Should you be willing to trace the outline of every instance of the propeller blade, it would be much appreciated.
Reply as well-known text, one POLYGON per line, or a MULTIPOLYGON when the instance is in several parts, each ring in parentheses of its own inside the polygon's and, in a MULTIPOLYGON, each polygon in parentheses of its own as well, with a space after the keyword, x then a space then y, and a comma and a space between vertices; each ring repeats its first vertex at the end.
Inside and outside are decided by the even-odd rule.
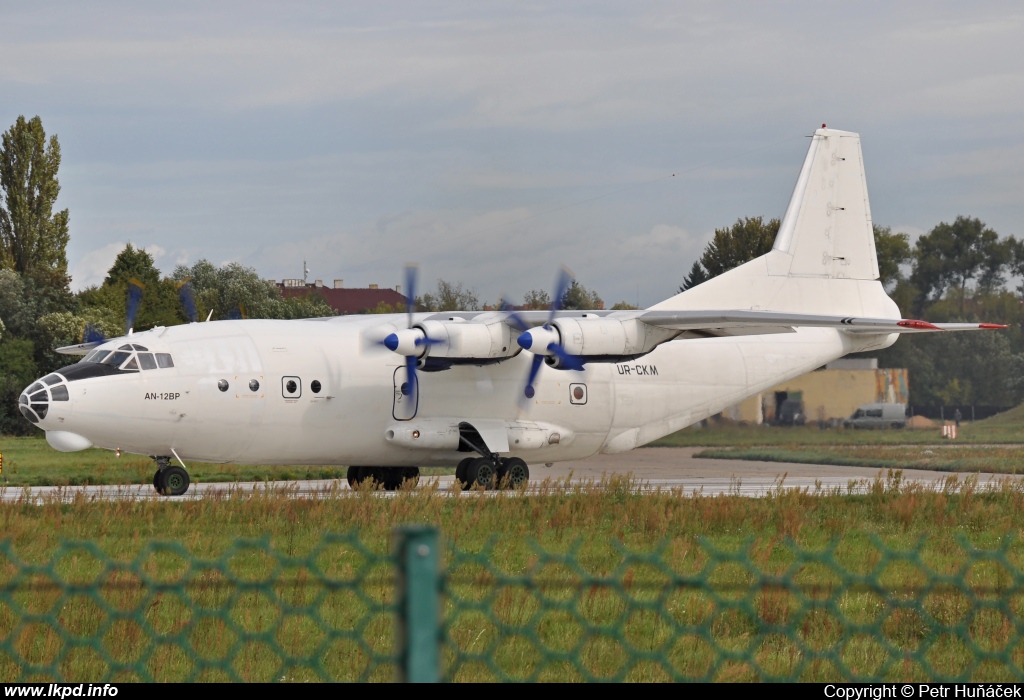
POLYGON ((130 333, 134 327, 135 319, 141 302, 144 286, 139 280, 132 278, 129 281, 127 302, 126 325, 126 334, 130 333))
POLYGON ((563 265, 560 269, 559 274, 556 280, 555 293, 552 297, 551 309, 548 323, 554 318, 556 312, 562 309, 564 297, 574 277, 570 270, 563 265))
POLYGON ((412 327, 412 317, 416 309, 416 285, 418 274, 418 266, 414 264, 407 264, 405 268, 405 279, 407 296, 406 301, 408 320, 408 327, 412 327))
POLYGON ((189 279, 187 279, 177 285, 179 297, 187 317, 190 322, 196 322, 198 319, 198 312, 196 306, 194 293, 189 279))
POLYGON ((84 324, 81 340, 82 344, 93 343, 100 343, 106 340, 105 334, 99 329, 89 324, 84 324))
POLYGON ((418 405, 418 379, 416 370, 417 364, 417 359, 412 356, 406 356, 406 366, 407 372, 406 377, 406 381, 401 388, 403 395, 408 396, 414 406, 418 405))
POLYGON ((569 355, 557 341, 551 340, 546 346, 547 353, 541 352, 539 347, 533 349, 534 334, 541 336, 545 335, 557 337, 552 321, 563 305, 563 299, 573 279, 572 273, 563 265, 556 279, 548 319, 542 328, 548 332, 540 334, 537 329, 530 329, 520 317, 513 313, 507 317, 523 332, 517 342, 523 347, 534 354, 523 393, 526 399, 532 399, 535 394, 534 383, 539 372, 540 366, 545 360, 545 354, 555 355, 558 359, 560 367, 571 369, 582 369, 584 364, 581 358, 569 355))
POLYGON ((545 358, 541 355, 533 355, 532 362, 529 372, 526 385, 524 389, 524 395, 526 399, 532 399, 535 395, 534 382, 539 372, 541 364, 542 364, 545 358))
POLYGON ((558 358, 560 368, 579 371, 584 370, 585 361, 579 356, 566 353, 563 347, 556 343, 551 343, 548 348, 554 356, 558 358))

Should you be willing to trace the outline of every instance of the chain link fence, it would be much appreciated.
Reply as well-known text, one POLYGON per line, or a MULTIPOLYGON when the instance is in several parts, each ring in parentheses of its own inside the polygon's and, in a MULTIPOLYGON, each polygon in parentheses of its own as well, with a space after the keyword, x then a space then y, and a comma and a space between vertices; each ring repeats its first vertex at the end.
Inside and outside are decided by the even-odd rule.
POLYGON ((1024 544, 1008 539, 982 549, 962 539, 923 540, 908 548, 894 548, 868 535, 849 535, 818 547, 801 547, 787 540, 728 542, 676 538, 639 553, 612 542, 581 541, 557 551, 534 544, 493 541, 481 548, 444 544, 435 528, 407 527, 395 532, 390 546, 370 546, 356 535, 323 536, 310 553, 292 557, 266 540, 239 541, 218 557, 200 559, 175 543, 148 543, 129 561, 113 560, 93 543, 63 543, 44 563, 23 562, 8 543, 0 543, 0 675, 11 681, 436 681, 752 681, 1003 681, 1024 679, 1024 544))

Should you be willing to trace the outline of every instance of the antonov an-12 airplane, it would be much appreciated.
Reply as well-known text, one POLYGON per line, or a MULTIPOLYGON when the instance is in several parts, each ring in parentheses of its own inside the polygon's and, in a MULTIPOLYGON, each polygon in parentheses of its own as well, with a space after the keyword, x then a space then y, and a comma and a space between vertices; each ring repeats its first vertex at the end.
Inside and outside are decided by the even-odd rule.
POLYGON ((163 494, 182 495, 189 487, 188 462, 347 465, 350 484, 373 478, 389 490, 418 475, 418 466, 456 466, 457 479, 467 488, 527 482, 529 466, 628 451, 721 411, 730 405, 847 354, 886 348, 902 333, 1003 328, 994 324, 939 324, 903 319, 880 283, 859 135, 823 127, 814 134, 772 251, 643 311, 566 311, 556 307, 566 282, 557 285, 551 311, 492 311, 363 315, 304 320, 225 320, 156 328, 100 343, 62 349, 83 359, 36 381, 20 395, 20 409, 58 451, 96 447, 154 457, 154 487, 163 494))

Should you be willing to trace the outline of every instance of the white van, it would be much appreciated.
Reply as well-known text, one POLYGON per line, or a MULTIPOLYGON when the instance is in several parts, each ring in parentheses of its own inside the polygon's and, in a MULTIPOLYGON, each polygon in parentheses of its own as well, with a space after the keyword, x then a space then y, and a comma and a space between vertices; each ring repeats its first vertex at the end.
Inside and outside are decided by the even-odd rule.
POLYGON ((907 405, 900 403, 870 403, 859 406, 852 416, 843 422, 843 426, 847 428, 904 428, 907 420, 907 405))

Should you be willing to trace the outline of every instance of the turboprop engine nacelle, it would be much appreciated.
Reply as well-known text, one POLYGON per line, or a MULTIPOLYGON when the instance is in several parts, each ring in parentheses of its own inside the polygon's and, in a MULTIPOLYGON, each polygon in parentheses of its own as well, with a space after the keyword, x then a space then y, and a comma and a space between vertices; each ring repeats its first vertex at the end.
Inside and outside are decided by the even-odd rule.
POLYGON ((428 320, 418 323, 413 327, 390 334, 384 341, 384 345, 393 351, 404 356, 441 358, 446 359, 498 359, 514 356, 519 350, 513 336, 517 331, 497 317, 490 322, 468 321, 455 317, 443 320, 428 320))
POLYGON ((525 349, 539 355, 554 355, 553 346, 559 346, 566 354, 599 360, 603 357, 612 358, 640 355, 650 352, 658 345, 678 335, 678 331, 651 326, 635 318, 620 318, 598 317, 585 314, 581 317, 563 317, 554 319, 546 326, 532 328, 519 336, 518 343, 525 349))

